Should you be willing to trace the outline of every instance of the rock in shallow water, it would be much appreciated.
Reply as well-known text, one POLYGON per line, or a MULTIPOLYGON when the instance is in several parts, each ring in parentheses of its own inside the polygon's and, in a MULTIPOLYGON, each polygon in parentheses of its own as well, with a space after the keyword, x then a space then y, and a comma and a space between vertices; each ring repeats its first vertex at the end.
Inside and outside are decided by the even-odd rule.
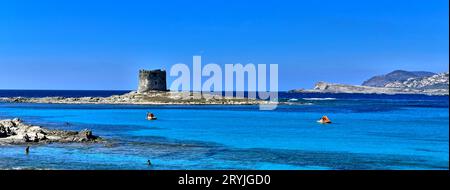
POLYGON ((87 129, 78 132, 76 131, 52 130, 44 128, 23 123, 20 119, 17 118, 12 120, 0 120, 0 144, 17 144, 40 143, 67 143, 92 142, 94 143, 103 141, 100 137, 93 135, 92 131, 87 129))

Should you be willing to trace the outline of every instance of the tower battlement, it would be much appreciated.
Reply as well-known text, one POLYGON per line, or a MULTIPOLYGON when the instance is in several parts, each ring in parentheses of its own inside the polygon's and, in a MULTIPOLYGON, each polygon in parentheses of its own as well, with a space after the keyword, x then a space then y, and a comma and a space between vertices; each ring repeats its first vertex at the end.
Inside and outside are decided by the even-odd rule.
POLYGON ((139 93, 143 93, 153 91, 167 91, 166 76, 166 71, 164 70, 159 69, 155 70, 140 70, 139 73, 139 82, 138 91, 139 93))

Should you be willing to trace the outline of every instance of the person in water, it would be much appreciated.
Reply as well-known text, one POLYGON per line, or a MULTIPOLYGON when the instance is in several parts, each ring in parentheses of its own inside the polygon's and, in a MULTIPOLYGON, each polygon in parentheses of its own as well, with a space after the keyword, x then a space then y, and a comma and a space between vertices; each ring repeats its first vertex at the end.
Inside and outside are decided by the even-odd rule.
POLYGON ((154 114, 152 113, 147 113, 147 120, 155 120, 156 118, 154 114))
POLYGON ((152 164, 150 160, 147 161, 148 166, 151 166, 152 164))
POLYGON ((25 152, 28 156, 29 152, 30 147, 28 145, 25 150, 25 152))
POLYGON ((25 134, 23 137, 24 141, 27 142, 31 142, 30 137, 29 138, 28 134, 25 134))
POLYGON ((39 142, 39 138, 38 133, 36 133, 34 138, 34 142, 39 142))

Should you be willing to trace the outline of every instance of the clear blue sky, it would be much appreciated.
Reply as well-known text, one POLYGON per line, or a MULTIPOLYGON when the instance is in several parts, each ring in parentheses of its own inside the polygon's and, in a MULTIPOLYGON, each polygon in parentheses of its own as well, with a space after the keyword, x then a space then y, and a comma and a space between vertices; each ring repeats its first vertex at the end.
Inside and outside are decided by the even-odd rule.
POLYGON ((171 65, 180 62, 191 64, 193 55, 202 55, 205 63, 213 62, 219 64, 232 63, 279 64, 280 89, 309 88, 317 81, 358 84, 372 75, 385 73, 396 69, 433 71, 438 72, 448 71, 449 55, 449 0, 340 0, 254 1, 231 0, 179 1, 168 0, 152 1, 138 1, 44 0, 34 1, 6 0, 0 2, 0 89, 135 89, 137 85, 137 71, 142 68, 150 69, 164 67, 169 69, 171 65))

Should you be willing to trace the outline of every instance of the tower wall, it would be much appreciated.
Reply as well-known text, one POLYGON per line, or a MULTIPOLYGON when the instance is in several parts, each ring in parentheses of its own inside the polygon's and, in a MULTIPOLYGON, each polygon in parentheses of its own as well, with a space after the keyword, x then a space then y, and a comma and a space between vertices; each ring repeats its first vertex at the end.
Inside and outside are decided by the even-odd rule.
POLYGON ((166 76, 166 71, 164 70, 140 70, 139 73, 139 81, 138 92, 143 93, 153 91, 167 91, 166 76))

